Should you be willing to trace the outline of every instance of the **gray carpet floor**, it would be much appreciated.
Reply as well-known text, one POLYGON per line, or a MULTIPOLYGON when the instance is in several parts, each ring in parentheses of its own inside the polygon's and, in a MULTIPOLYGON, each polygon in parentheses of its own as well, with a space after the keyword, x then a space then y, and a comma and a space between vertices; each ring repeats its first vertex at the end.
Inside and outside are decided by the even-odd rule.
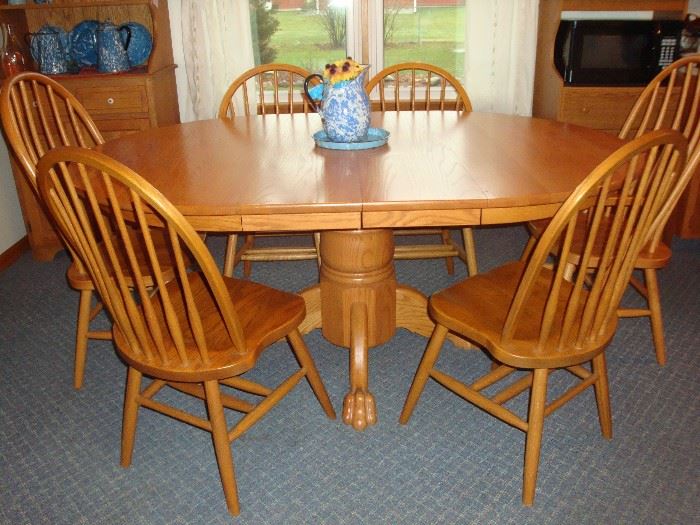
MULTIPOLYGON (((0 524, 365 524, 500 523, 563 524, 700 524, 700 245, 699 241, 676 241, 672 263, 660 273, 669 361, 663 369, 656 364, 647 321, 639 319, 622 320, 616 337, 607 350, 615 437, 610 442, 601 437, 592 391, 584 393, 546 420, 535 505, 527 509, 520 504, 524 435, 479 410, 430 381, 408 425, 398 425, 398 415, 427 340, 401 329, 389 343, 370 350, 370 387, 377 400, 379 423, 362 433, 325 417, 307 384, 303 382, 246 435, 232 444, 242 512, 236 519, 227 514, 209 434, 146 410, 141 410, 132 467, 119 467, 119 446, 125 369, 108 342, 92 342, 84 387, 78 392, 72 388, 73 343, 77 294, 65 284, 66 254, 59 254, 51 263, 34 262, 27 253, 0 277, 0 524)), ((326 342, 317 330, 306 337, 338 413, 347 387, 347 352, 326 342)), ((476 240, 482 270, 518 256, 526 237, 521 227, 476 230, 476 240)), ((297 290, 314 283, 318 276, 313 261, 255 264, 253 279, 288 290, 297 290)), ((447 276, 442 261, 397 261, 397 277, 429 294, 465 276, 461 262, 455 276, 447 276)), ((265 353, 251 376, 272 385, 296 365, 287 346, 278 342, 265 353)), ((439 366, 462 378, 476 377, 489 363, 480 352, 459 350, 447 343, 439 366)), ((221 261, 223 238, 210 238, 210 247, 221 261)), ((552 376, 551 391, 565 387, 565 374, 552 376)), ((169 397, 186 407, 202 410, 197 401, 169 397)), ((521 412, 527 405, 523 395, 511 405, 521 412)))

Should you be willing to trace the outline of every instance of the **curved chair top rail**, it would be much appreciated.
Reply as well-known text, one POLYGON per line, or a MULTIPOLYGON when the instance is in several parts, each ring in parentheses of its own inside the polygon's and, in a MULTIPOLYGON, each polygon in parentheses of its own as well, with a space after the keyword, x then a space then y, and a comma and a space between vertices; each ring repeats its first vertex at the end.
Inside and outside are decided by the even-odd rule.
POLYGON ((366 85, 367 94, 372 97, 373 91, 378 87, 378 100, 376 104, 381 111, 422 110, 443 110, 472 111, 472 106, 466 91, 458 79, 444 69, 431 64, 419 62, 405 62, 386 67, 371 78, 366 85), (403 82, 404 86, 402 91, 402 82, 407 76, 408 80, 403 82), (450 93, 450 89, 454 90, 454 94, 450 93))
POLYGON ((299 112, 307 113, 313 111, 311 106, 304 95, 303 87, 304 79, 312 73, 305 69, 294 65, 281 63, 261 64, 243 73, 233 81, 223 96, 217 113, 218 118, 229 118, 236 115, 236 97, 240 97, 238 103, 242 104, 244 115, 255 113, 263 115, 268 114, 294 113, 299 112))
POLYGON ((52 79, 37 72, 23 72, 4 80, 0 93, 0 116, 9 144, 28 177, 32 186, 36 189, 36 166, 40 158, 48 151, 59 146, 73 146, 89 147, 103 143, 104 139, 87 111, 72 93, 52 79))
POLYGON ((666 67, 647 85, 638 98, 628 116, 619 134, 620 138, 627 139, 640 136, 651 130, 668 128, 680 131, 688 140, 690 155, 696 149, 700 135, 700 84, 698 80, 700 72, 700 54, 695 54, 678 60, 666 67))

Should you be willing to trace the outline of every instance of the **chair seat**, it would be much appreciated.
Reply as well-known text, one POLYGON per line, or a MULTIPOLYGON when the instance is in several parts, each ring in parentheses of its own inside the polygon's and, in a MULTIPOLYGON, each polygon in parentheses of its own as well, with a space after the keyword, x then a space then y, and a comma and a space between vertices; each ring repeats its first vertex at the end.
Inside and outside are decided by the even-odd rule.
MULTIPOLYGON (((659 269, 665 267, 670 260, 672 252, 668 246, 662 242, 658 242, 656 247, 652 249, 650 241, 641 251, 635 263, 635 268, 646 269, 659 269)), ((578 256, 582 251, 585 239, 586 225, 585 221, 582 220, 577 223, 574 235, 574 240, 572 244, 572 254, 569 259, 572 264, 578 264, 578 256)), ((549 223, 549 219, 528 222, 528 229, 532 235, 538 239, 549 223)), ((601 250, 601 243, 597 243, 594 247, 594 252, 591 261, 593 265, 597 264, 597 259, 596 255, 599 255, 601 250)), ((610 230, 611 220, 602 219, 604 220, 602 227, 604 231, 610 230)))
MULTIPOLYGON (((157 256, 165 279, 169 282, 174 276, 174 270, 175 264, 172 258, 172 252, 169 246, 169 241, 164 230, 152 230, 152 237, 157 256)), ((77 290, 91 290, 95 288, 91 278, 80 264, 72 262, 67 272, 67 278, 70 286, 77 290)), ((137 260, 141 263, 140 267, 143 274, 147 277, 146 282, 149 287, 153 285, 150 275, 152 271, 148 262, 148 255, 139 233, 131 230, 130 236, 137 260)), ((132 287, 131 272, 124 250, 118 250, 117 255, 120 264, 125 270, 128 285, 132 287)), ((103 257, 108 257, 104 243, 99 243, 103 257)), ((189 261, 187 254, 183 253, 187 266, 189 261)), ((118 244, 117 238, 113 238, 114 242, 118 244)))
MULTIPOLYGON (((544 304, 554 273, 548 270, 541 272, 530 298, 524 306, 521 316, 533 322, 520 323, 513 339, 506 344, 502 343, 501 336, 508 312, 525 267, 523 262, 513 262, 485 273, 479 274, 433 295, 429 302, 429 313, 435 321, 488 349, 495 359, 506 365, 521 368, 555 368, 574 365, 589 360, 613 337, 617 323, 617 316, 611 316, 611 320, 597 339, 573 351, 560 352, 558 342, 561 331, 555 328, 543 347, 538 344, 544 304)), ((570 284, 565 282, 560 292, 560 304, 565 304, 571 289, 570 284)), ((561 306, 554 315, 560 320, 564 314, 561 306)), ((561 327, 562 322, 553 324, 561 327)))
MULTIPOLYGON (((168 337, 165 342, 166 352, 170 357, 171 368, 159 363, 152 369, 152 364, 142 355, 132 349, 118 326, 114 326, 114 339, 119 354, 133 367, 148 375, 154 374, 166 380, 179 381, 202 381, 227 378, 243 373, 253 367, 258 356, 267 346, 285 336, 302 322, 305 316, 305 302, 300 296, 271 288, 254 282, 224 277, 224 281, 230 295, 245 335, 245 349, 238 349, 233 345, 221 316, 199 272, 188 274, 196 306, 200 314, 206 339, 210 362, 204 364, 195 345, 192 333, 188 331, 183 334, 185 348, 189 361, 187 365, 180 364, 173 341, 168 337)), ((188 326, 186 309, 178 292, 178 282, 172 281, 166 286, 172 293, 173 307, 182 326, 188 326)), ((163 334, 170 333, 165 327, 161 304, 158 299, 151 299, 163 334)))

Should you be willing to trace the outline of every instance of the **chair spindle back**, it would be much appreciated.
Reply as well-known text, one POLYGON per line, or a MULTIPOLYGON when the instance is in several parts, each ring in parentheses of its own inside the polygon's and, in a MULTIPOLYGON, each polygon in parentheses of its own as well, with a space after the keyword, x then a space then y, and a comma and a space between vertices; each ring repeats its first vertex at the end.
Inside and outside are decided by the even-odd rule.
POLYGON ((406 110, 410 111, 451 110, 468 112, 472 110, 471 102, 464 88, 458 80, 446 70, 430 64, 415 62, 408 62, 390 66, 380 71, 367 82, 366 90, 374 106, 381 111, 397 111, 406 110), (376 87, 377 95, 373 94, 376 87))
POLYGON ((646 87, 640 95, 627 118, 619 134, 620 138, 627 139, 638 137, 651 130, 670 128, 680 132, 689 140, 688 151, 691 156, 695 150, 700 136, 700 85, 698 81, 700 70, 700 54, 679 59, 659 73, 646 87))
POLYGON ((40 158, 48 151, 59 146, 71 146, 91 147, 105 141, 86 110, 72 94, 54 80, 35 72, 23 72, 4 80, 0 94, 0 116, 10 145, 28 177, 31 184, 36 190, 36 166, 40 158))
POLYGON ((687 150, 686 141, 679 132, 667 130, 651 132, 625 145, 598 166, 578 187, 563 204, 543 234, 528 261, 502 331, 502 340, 518 340, 518 331, 532 324, 540 326, 539 347, 542 351, 562 351, 597 346, 611 333, 610 328, 615 326, 618 306, 631 276, 638 255, 655 231, 662 227, 692 174, 689 170, 698 166, 698 156, 694 157, 684 171, 687 150), (573 278, 566 273, 573 268, 567 264, 578 221, 586 221, 586 237, 573 278), (533 300, 541 309, 541 320, 526 319, 521 314, 523 305, 533 300), (535 283, 542 279, 550 280, 547 297, 536 297, 531 294, 535 283), (559 253, 553 269, 543 267, 552 252, 559 253), (594 251, 599 254, 595 273, 588 272, 594 251))
POLYGON ((201 239, 184 217, 162 194, 133 171, 101 153, 77 147, 64 147, 50 151, 39 163, 39 188, 42 196, 63 234, 85 266, 114 321, 139 359, 161 366, 176 368, 210 364, 209 348, 222 342, 209 340, 207 327, 201 322, 204 317, 197 309, 193 294, 208 294, 208 305, 213 311, 217 311, 233 346, 241 353, 245 352, 243 332, 224 282, 212 257, 201 239), (176 277, 170 280, 165 276, 154 246, 153 233, 156 228, 165 229, 176 277), (136 260, 134 242, 140 242, 148 261, 136 260), (195 262, 199 271, 190 271, 185 253, 195 262), (138 239, 129 234, 129 230, 139 232, 138 239), (149 269, 145 276, 144 265, 149 269))
POLYGON ((263 64, 245 72, 232 82, 222 99, 218 113, 218 118, 231 118, 236 116, 234 97, 241 97, 242 105, 246 116, 251 114, 251 108, 255 108, 255 113, 262 115, 270 114, 309 113, 312 109, 304 95, 303 85, 305 78, 311 74, 301 67, 288 64, 263 64))

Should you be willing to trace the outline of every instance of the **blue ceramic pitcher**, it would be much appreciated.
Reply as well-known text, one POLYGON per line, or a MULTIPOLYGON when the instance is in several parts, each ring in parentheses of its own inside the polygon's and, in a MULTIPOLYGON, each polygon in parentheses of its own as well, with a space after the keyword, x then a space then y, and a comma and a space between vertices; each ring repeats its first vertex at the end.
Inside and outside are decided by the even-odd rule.
POLYGON ((323 128, 330 141, 347 143, 361 141, 366 138, 370 122, 370 102, 364 88, 364 79, 369 67, 368 64, 357 77, 351 80, 343 81, 333 84, 318 74, 311 75, 305 79, 304 88, 307 97, 311 100, 322 119, 323 128), (312 96, 314 89, 311 94, 308 88, 309 82, 316 78, 320 79, 322 83, 322 94, 320 101, 312 96))
POLYGON ((97 64, 97 68, 99 72, 108 73, 113 73, 127 71, 130 67, 127 51, 131 37, 131 31, 128 25, 123 25, 118 27, 109 21, 105 21, 99 25, 95 32, 96 36, 97 64), (126 33, 126 38, 122 37, 121 33, 126 33))
POLYGON ((32 55, 38 64, 40 73, 47 75, 62 74, 68 72, 68 63, 67 59, 68 49, 68 38, 65 32, 54 26, 44 25, 35 33, 28 33, 26 36, 29 42, 32 55))

